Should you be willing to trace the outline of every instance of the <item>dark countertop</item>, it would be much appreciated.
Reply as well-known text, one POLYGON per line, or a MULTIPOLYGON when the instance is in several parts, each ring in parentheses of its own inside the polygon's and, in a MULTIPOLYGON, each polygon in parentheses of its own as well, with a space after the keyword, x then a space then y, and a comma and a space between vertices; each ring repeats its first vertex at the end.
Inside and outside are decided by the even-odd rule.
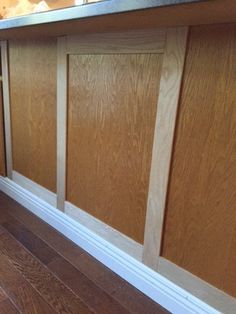
POLYGON ((82 34, 108 32, 123 32, 127 30, 146 29, 165 27, 188 26, 194 25, 220 23, 229 23, 236 22, 236 1, 228 0, 105 0, 100 2, 39 13, 36 13, 9 19, 0 20, 0 40, 9 39, 20 39, 45 38, 63 36, 71 34, 82 34))
POLYGON ((44 12, 40 13, 36 13, 18 17, 0 20, 0 30, 28 26, 44 24, 71 20, 89 18, 103 15, 114 14, 147 9, 150 9, 167 6, 184 4, 200 2, 207 1, 205 0, 105 0, 101 2, 93 3, 61 9, 44 12))

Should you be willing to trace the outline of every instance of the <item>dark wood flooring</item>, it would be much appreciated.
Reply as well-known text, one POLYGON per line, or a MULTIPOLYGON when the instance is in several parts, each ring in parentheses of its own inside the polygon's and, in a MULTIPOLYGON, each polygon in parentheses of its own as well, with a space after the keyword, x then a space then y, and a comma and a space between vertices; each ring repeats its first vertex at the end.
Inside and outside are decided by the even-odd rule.
POLYGON ((97 313, 116 314, 129 313, 142 314, 167 313, 167 311, 140 292, 73 243, 6 195, 0 192, 0 314, 25 313, 33 314, 38 313, 46 314, 55 313, 97 313))

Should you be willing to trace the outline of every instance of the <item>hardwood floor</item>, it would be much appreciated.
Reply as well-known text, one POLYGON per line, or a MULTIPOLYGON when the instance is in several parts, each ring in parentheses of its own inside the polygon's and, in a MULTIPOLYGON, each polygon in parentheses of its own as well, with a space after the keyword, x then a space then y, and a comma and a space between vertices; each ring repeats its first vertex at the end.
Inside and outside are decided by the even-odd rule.
POLYGON ((167 313, 164 309, 136 289, 55 230, 0 191, 0 314, 20 313, 39 314, 62 313, 105 313, 113 314, 134 313, 140 314, 146 313, 150 314, 167 313))

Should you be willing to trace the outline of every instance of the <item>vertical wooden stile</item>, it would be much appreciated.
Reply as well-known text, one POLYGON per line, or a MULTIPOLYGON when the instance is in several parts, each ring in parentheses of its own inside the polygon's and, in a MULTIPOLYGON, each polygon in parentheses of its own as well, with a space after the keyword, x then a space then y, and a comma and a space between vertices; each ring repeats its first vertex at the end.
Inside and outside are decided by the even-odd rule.
POLYGON ((4 116, 5 136, 6 155, 6 159, 7 177, 11 179, 12 179, 12 167, 13 169, 12 163, 13 165, 12 158, 12 147, 11 126, 10 101, 9 80, 9 73, 8 52, 8 46, 7 41, 1 41, 0 43, 1 49, 1 53, 2 73, 2 77, 3 99, 4 116))
POLYGON ((157 113, 154 138, 148 197, 145 230, 143 254, 143 262, 148 266, 156 270, 158 267, 158 259, 160 254, 162 234, 165 207, 169 174, 172 150, 177 111, 185 57, 188 29, 187 27, 180 27, 176 28, 171 28, 167 30, 166 47, 164 53, 163 65, 160 84, 160 89, 157 107, 157 113))
POLYGON ((66 41, 66 37, 58 38, 57 53, 57 208, 64 211, 65 202, 66 186, 66 139, 67 127, 66 129, 67 121, 67 64, 66 41))

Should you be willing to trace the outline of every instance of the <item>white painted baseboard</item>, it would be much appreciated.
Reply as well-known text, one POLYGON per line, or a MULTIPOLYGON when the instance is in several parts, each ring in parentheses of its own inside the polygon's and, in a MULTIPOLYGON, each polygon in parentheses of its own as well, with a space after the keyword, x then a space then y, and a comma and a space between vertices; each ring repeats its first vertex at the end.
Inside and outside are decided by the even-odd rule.
POLYGON ((198 277, 194 276, 194 275, 173 263, 162 257, 159 257, 159 263, 158 272, 166 278, 170 280, 175 282, 177 285, 186 289, 200 299, 204 301, 214 307, 218 309, 221 313, 234 314, 236 313, 236 299, 213 286, 198 277))
POLYGON ((219 312, 181 288, 176 285, 169 280, 149 268, 126 253, 119 249, 96 234, 46 202, 7 178, 0 177, 0 190, 8 195, 63 234, 68 238, 81 247, 101 262, 138 289, 171 312, 175 314, 200 313, 207 313, 214 314, 219 312))

